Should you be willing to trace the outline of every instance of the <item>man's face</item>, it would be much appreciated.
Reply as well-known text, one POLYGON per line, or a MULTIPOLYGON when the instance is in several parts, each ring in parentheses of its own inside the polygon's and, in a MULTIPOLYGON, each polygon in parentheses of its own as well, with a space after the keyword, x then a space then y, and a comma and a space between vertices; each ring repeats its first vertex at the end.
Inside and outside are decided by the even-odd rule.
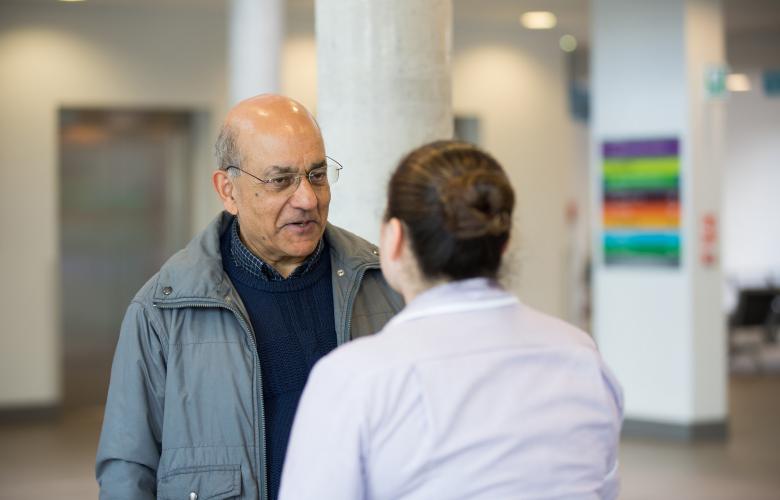
MULTIPOLYGON (((241 237, 250 250, 281 271, 287 265, 300 263, 314 251, 324 232, 327 220, 330 200, 330 186, 312 186, 306 177, 301 179, 299 184, 281 192, 277 192, 248 175, 242 173, 233 180, 235 205, 240 226, 241 237)), ((321 136, 315 127, 290 133, 282 133, 278 135, 254 137, 245 131, 238 135, 238 143, 242 158, 242 169, 264 180, 282 174, 305 174, 325 161, 325 152, 321 136)))

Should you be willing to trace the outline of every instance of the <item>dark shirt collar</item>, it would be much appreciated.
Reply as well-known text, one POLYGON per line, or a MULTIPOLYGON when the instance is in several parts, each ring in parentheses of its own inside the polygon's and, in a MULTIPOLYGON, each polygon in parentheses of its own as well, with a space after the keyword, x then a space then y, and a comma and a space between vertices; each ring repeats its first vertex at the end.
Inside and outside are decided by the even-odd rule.
POLYGON ((255 277, 269 281, 280 281, 302 276, 309 272, 319 260, 324 246, 322 237, 312 253, 285 279, 278 271, 251 252, 241 240, 239 234, 239 229, 238 218, 234 218, 233 222, 230 229, 231 233, 231 242, 230 249, 234 264, 251 275, 255 277))

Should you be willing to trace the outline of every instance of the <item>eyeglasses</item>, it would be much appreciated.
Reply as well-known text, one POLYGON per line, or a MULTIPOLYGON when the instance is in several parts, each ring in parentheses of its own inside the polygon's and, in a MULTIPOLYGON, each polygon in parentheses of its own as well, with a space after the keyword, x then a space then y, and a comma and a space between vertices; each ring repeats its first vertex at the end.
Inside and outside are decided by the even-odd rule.
POLYGON ((332 158, 326 156, 326 159, 321 166, 316 167, 306 173, 300 174, 286 173, 274 175, 267 178, 260 178, 244 170, 237 166, 231 165, 227 166, 224 170, 235 169, 248 175, 261 183, 266 190, 275 193, 280 193, 290 191, 294 191, 300 184, 301 178, 306 177, 312 188, 322 188, 334 184, 338 181, 339 175, 343 167, 339 162, 332 158))

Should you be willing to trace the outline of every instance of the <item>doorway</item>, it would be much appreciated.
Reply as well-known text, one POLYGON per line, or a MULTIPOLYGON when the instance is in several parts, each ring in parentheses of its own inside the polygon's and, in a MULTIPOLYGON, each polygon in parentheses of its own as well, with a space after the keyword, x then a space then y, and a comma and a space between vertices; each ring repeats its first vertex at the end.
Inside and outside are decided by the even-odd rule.
POLYGON ((104 109, 61 109, 59 116, 60 222, 60 274, 64 369, 63 405, 68 408, 104 404, 109 380, 111 364, 123 315, 132 297, 170 255, 185 244, 189 236, 191 204, 190 190, 193 136, 193 116, 190 112, 104 109))

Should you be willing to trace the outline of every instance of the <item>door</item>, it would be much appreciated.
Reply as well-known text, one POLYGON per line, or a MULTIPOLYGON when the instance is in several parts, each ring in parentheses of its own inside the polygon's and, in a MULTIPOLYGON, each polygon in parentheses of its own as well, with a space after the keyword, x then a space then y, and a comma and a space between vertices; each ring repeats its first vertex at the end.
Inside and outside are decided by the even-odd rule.
POLYGON ((64 406, 69 407, 102 404, 105 400, 112 359, 122 318, 132 297, 170 255, 186 243, 190 225, 190 163, 192 137, 191 114, 183 112, 89 109, 62 109, 60 113, 60 277, 64 364, 64 406))

